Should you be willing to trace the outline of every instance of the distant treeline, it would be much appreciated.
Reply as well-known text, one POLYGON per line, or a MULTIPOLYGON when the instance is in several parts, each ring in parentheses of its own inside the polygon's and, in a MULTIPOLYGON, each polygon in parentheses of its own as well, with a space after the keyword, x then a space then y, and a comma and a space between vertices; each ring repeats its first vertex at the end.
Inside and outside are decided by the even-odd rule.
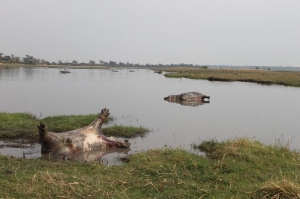
POLYGON ((77 66, 102 66, 123 67, 198 67, 207 68, 207 66, 199 65, 187 64, 183 63, 177 64, 144 64, 124 62, 119 62, 111 61, 107 62, 102 60, 97 61, 91 60, 88 62, 79 62, 75 60, 71 62, 59 60, 58 62, 51 62, 44 59, 36 58, 32 56, 28 55, 24 57, 17 56, 12 54, 10 55, 5 55, 2 53, 0 53, 0 63, 15 64, 19 64, 40 65, 56 65, 77 66))
POLYGON ((300 67, 284 66, 244 66, 222 65, 198 65, 181 63, 177 64, 144 64, 124 62, 119 62, 111 61, 107 62, 102 60, 97 61, 91 60, 88 62, 79 62, 75 60, 71 62, 59 60, 58 62, 51 62, 44 59, 36 58, 32 56, 28 55, 24 57, 17 56, 12 54, 10 55, 5 55, 0 52, 0 63, 15 64, 41 65, 53 65, 76 66, 100 66, 123 67, 148 67, 146 68, 154 67, 158 68, 169 67, 186 67, 205 68, 209 68, 214 69, 212 68, 235 69, 259 69, 263 70, 282 71, 300 71, 300 67))

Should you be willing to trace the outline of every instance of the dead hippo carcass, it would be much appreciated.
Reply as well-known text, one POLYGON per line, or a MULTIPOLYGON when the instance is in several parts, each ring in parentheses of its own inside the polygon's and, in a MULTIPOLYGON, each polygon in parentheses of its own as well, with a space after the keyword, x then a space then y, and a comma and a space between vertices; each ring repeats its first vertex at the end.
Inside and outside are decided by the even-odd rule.
POLYGON ((129 148, 130 144, 128 140, 120 141, 113 140, 108 138, 104 136, 101 130, 101 127, 106 117, 110 114, 108 109, 104 108, 101 112, 98 118, 95 119, 92 123, 85 127, 78 129, 70 131, 59 133, 55 133, 47 131, 46 125, 42 123, 38 126, 39 133, 41 144, 41 153, 49 153, 59 155, 69 155, 78 153, 88 151, 99 148, 129 148))
POLYGON ((167 97, 166 97, 163 99, 170 102, 183 101, 195 101, 208 102, 208 99, 210 99, 210 96, 204 95, 202 93, 194 92, 186 92, 188 93, 184 93, 177 95, 171 95, 167 97))

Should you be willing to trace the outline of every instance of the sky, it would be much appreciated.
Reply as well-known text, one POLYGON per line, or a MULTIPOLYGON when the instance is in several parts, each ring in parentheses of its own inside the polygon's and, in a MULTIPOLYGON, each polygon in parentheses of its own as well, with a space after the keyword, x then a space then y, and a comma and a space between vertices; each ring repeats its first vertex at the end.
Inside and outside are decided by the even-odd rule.
POLYGON ((99 63, 98 60, 147 64, 175 64, 182 63, 200 65, 279 66, 291 66, 300 67, 300 0, 294 0, 91 0, 87 1, 76 0, 0 0, 0 51, 6 55, 12 54, 22 57, 29 55, 52 62, 63 61, 70 61, 87 62, 93 60, 99 63))

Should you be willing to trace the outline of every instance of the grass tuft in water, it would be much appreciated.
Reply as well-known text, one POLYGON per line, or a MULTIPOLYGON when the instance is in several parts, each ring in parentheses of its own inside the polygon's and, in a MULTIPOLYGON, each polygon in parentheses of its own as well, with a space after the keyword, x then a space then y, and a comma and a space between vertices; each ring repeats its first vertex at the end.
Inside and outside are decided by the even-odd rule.
POLYGON ((131 138, 138 137, 138 136, 143 137, 148 133, 149 133, 149 129, 145 128, 141 126, 137 127, 133 126, 127 126, 113 125, 115 126, 107 127, 103 128, 102 131, 106 136, 114 136, 127 138, 131 138))

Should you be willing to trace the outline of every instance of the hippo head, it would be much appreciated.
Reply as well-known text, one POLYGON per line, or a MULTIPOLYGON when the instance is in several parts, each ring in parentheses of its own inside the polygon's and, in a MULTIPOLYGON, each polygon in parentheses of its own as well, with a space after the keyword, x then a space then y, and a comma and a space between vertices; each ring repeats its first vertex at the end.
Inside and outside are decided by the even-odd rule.
POLYGON ((38 126, 40 138, 41 146, 41 153, 62 154, 67 155, 76 152, 76 148, 73 143, 72 141, 73 140, 69 138, 63 139, 59 138, 53 133, 47 131, 45 124, 41 123, 40 124, 39 126, 38 126))
POLYGON ((204 102, 210 102, 208 101, 210 98, 210 96, 204 95, 203 94, 202 99, 204 102))
POLYGON ((41 149, 41 153, 47 153, 64 155, 68 155, 73 154, 77 152, 76 148, 70 138, 62 139, 64 140, 62 140, 54 137, 50 139, 46 139, 42 142, 41 149))
POLYGON ((118 141, 117 149, 118 148, 129 148, 131 144, 128 140, 123 140, 125 141, 118 141))
POLYGON ((127 140, 122 140, 124 141, 118 140, 113 140, 105 138, 102 142, 104 144, 104 148, 130 148, 131 143, 127 140))

